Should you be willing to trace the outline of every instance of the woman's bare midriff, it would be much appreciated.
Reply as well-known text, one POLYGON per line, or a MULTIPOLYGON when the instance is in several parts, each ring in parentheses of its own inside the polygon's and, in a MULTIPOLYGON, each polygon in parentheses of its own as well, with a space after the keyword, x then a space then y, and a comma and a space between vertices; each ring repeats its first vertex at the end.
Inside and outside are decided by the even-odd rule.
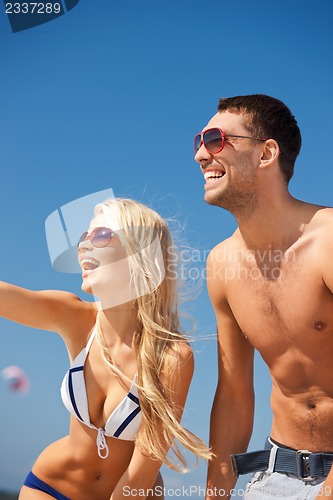
POLYGON ((129 464, 134 448, 133 442, 110 437, 106 438, 109 449, 109 456, 105 459, 99 458, 96 442, 97 432, 72 418, 71 427, 71 435, 63 438, 50 445, 40 454, 33 467, 32 471, 37 477, 58 491, 72 500, 109 500, 113 490, 129 464))

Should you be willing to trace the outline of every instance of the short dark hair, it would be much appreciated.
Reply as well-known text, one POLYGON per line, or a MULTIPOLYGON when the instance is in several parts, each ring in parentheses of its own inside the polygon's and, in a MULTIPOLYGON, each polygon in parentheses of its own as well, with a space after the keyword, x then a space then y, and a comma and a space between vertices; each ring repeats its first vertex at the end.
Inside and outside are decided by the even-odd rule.
POLYGON ((218 105, 218 112, 228 111, 232 113, 241 114, 245 114, 244 126, 249 130, 251 134, 257 137, 270 138, 275 139, 279 145, 281 152, 279 159, 280 168, 284 178, 288 184, 294 172, 294 165, 301 147, 301 134, 296 120, 288 107, 281 101, 268 95, 260 94, 237 96, 226 98, 221 98, 218 105))

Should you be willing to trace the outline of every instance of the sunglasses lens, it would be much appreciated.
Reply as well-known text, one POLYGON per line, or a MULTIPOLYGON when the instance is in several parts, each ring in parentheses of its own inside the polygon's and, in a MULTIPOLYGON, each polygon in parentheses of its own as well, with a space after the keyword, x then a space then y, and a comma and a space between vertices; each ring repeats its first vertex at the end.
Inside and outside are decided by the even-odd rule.
POLYGON ((104 247, 108 245, 112 238, 113 234, 112 230, 110 228, 106 228, 102 227, 104 228, 97 228, 93 230, 90 236, 90 240, 93 246, 99 248, 100 248, 104 247))
POLYGON ((216 128, 213 128, 208 130, 204 132, 203 137, 205 148, 206 148, 208 152, 213 153, 213 154, 219 152, 223 149, 224 144, 223 143, 223 137, 221 134, 220 130, 216 128))
POLYGON ((194 153, 195 155, 200 148, 201 144, 201 134, 197 134, 194 139, 194 153))
POLYGON ((81 242, 85 241, 87 237, 88 233, 88 231, 85 231, 81 236, 77 244, 77 246, 79 246, 81 242))

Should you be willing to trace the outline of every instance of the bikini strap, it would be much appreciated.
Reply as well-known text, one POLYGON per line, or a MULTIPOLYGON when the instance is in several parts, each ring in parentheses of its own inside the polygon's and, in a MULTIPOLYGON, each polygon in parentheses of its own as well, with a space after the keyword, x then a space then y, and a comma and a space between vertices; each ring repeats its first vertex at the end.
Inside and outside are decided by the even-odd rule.
POLYGON ((86 353, 87 355, 89 351, 94 338, 96 333, 96 323, 95 325, 88 341, 85 349, 86 353))

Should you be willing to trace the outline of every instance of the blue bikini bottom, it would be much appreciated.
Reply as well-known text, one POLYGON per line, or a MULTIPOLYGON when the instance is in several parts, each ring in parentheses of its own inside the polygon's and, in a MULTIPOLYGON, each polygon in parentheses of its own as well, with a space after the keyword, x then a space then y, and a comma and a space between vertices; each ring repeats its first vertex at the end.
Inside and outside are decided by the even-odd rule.
POLYGON ((31 472, 30 472, 25 480, 24 485, 30 488, 38 490, 46 493, 52 497, 58 500, 72 500, 58 492, 57 490, 50 486, 48 484, 41 480, 31 472))

